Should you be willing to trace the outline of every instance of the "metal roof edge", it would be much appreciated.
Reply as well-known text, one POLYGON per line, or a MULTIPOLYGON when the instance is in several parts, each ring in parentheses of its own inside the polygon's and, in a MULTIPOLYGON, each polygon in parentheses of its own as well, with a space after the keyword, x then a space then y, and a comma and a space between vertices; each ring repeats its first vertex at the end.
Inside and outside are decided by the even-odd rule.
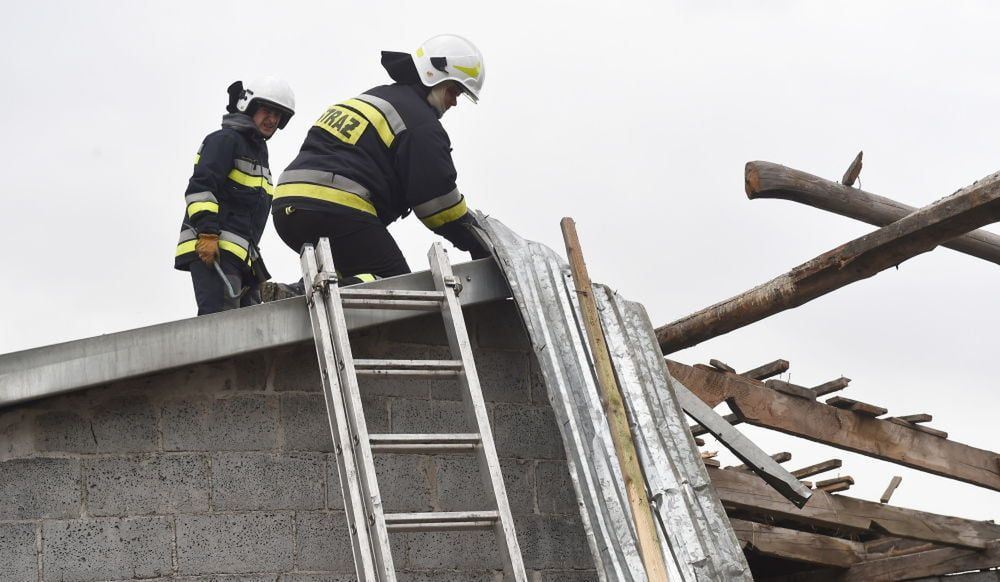
MULTIPOLYGON (((312 329, 303 296, 205 316, 197 317, 0 355, 0 407, 162 371, 241 355, 257 351, 312 340, 312 329)), ((454 272, 463 285, 460 301, 465 306, 494 301, 510 297, 506 281, 491 258, 453 265, 454 272)), ((424 312, 372 310, 352 310, 347 312, 348 329, 354 330, 424 315, 424 312)), ((428 270, 363 284, 368 288, 434 290, 433 282, 428 270)))

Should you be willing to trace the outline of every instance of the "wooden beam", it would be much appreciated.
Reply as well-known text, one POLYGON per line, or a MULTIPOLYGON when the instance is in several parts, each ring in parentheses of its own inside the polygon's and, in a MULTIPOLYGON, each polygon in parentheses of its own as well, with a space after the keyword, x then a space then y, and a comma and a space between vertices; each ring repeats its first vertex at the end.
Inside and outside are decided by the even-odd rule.
MULTIPOLYGON (((783 463, 791 460, 792 456, 790 452, 778 452, 769 456, 777 463, 783 463)), ((746 464, 736 465, 737 466, 726 467, 727 470, 742 470, 747 471, 752 470, 746 464)))
POLYGON ((880 502, 884 504, 888 503, 892 496, 894 492, 900 484, 902 480, 902 476, 894 476, 891 480, 888 486, 880 498, 880 502))
POLYGON ((921 432, 938 437, 946 440, 948 436, 947 432, 921 425, 912 423, 896 417, 885 418, 886 420, 912 429, 921 432))
POLYGON ((857 281, 865 279, 915 256, 929 251, 945 241, 1000 219, 1000 174, 994 174, 919 210, 891 224, 829 251, 760 286, 658 328, 656 332, 661 349, 666 354, 693 346, 703 341, 729 332, 785 310, 799 306, 825 294, 857 281))
POLYGON ((789 395, 815 401, 817 396, 815 392, 808 388, 800 386, 784 381, 774 379, 770 379, 765 382, 766 387, 789 395))
MULTIPOLYGON (((852 188, 797 170, 768 162, 757 161, 748 163, 746 169, 746 193, 750 200, 762 198, 783 199, 807 205, 881 227, 888 225, 914 212, 917 208, 858 189, 852 188)), ((941 245, 1000 265, 1000 236, 983 230, 975 230, 946 242, 941 245)))
POLYGON ((913 424, 919 423, 930 422, 933 420, 933 416, 931 414, 921 413, 922 414, 917 414, 901 416, 898 417, 899 419, 907 422, 913 424))
POLYGON ((603 408, 610 426, 612 439, 620 466, 637 536, 638 547, 647 577, 652 582, 667 582, 668 577, 647 494, 644 477, 638 458, 621 391, 616 379, 601 325, 591 282, 583 256, 574 221, 568 217, 562 219, 561 224, 568 259, 570 264, 592 356, 594 360, 603 408))
POLYGON ((787 360, 779 359, 742 373, 739 375, 756 380, 763 380, 785 372, 789 369, 790 365, 787 360))
POLYGON ((841 377, 813 387, 811 388, 816 394, 816 396, 821 396, 844 389, 848 386, 851 380, 845 377, 841 377))
POLYGON ((832 495, 820 490, 813 490, 813 496, 803 508, 799 509, 753 474, 741 471, 729 471, 722 469, 706 469, 726 510, 745 512, 770 519, 783 520, 803 525, 830 528, 847 533, 869 533, 878 532, 891 536, 972 549, 982 549, 1000 537, 1000 526, 991 523, 969 520, 880 504, 843 495, 832 495))
MULTIPOLYGON (((689 428, 693 436, 698 437, 709 432, 706 428, 701 425, 691 425, 689 428)), ((743 422, 736 414, 729 414, 722 417, 725 420, 731 425, 737 425, 743 422)))
POLYGON ((760 383, 737 375, 720 373, 707 368, 689 366, 668 360, 668 366, 672 376, 712 408, 725 400, 732 410, 747 423, 772 429, 804 438, 994 490, 1000 491, 1000 457, 997 453, 948 440, 920 431, 920 426, 867 417, 820 403, 792 397, 767 389, 760 383))
POLYGON ((838 396, 827 399, 826 404, 838 408, 855 412, 866 416, 875 417, 888 413, 886 408, 838 396))
POLYGON ((832 493, 847 490, 854 484, 854 479, 850 476, 844 476, 826 480, 818 481, 815 485, 816 489, 822 490, 828 493, 832 493))
POLYGON ((711 366, 723 371, 728 372, 735 373, 735 369, 723 362, 719 360, 715 359, 710 359, 709 363, 711 366))
POLYGON ((748 545, 761 554, 821 566, 845 568, 864 560, 864 545, 857 542, 829 536, 767 525, 733 518, 731 522, 737 537, 744 546, 748 545))
POLYGON ((866 561, 853 565, 833 580, 839 582, 887 582, 899 580, 941 575, 996 567, 1000 567, 1000 542, 994 541, 980 551, 954 548, 938 548, 902 556, 866 561))
POLYGON ((841 459, 831 459, 826 461, 805 467, 796 471, 792 471, 792 475, 800 479, 813 476, 821 473, 841 467, 843 463, 841 459))

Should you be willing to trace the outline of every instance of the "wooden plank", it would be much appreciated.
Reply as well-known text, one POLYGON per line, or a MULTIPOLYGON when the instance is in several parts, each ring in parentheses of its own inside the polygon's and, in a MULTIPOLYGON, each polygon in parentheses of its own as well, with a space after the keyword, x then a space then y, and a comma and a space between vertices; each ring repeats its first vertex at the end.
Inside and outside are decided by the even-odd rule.
POLYGON ((841 183, 843 185, 849 187, 853 186, 860 174, 863 164, 863 151, 860 151, 849 166, 842 178, 841 183))
POLYGON ((933 420, 933 416, 931 414, 923 413, 918 414, 908 415, 896 417, 902 420, 912 424, 930 422, 933 420))
POLYGON ((597 371, 598 381, 601 391, 601 401, 611 429, 612 438, 620 465, 637 534, 639 550, 648 579, 652 582, 667 582, 668 578, 645 485, 645 479, 640 466, 621 391, 616 379, 601 325, 591 282, 574 222, 571 218, 565 217, 560 223, 591 351, 597 371))
POLYGON ((812 476, 831 470, 842 467, 842 460, 838 459, 831 459, 826 461, 805 467, 796 471, 792 471, 792 475, 800 479, 812 476))
POLYGON ((817 395, 811 389, 780 380, 772 379, 765 382, 766 387, 789 395, 810 400, 816 400, 817 395))
POLYGON ((759 286, 658 328, 656 334, 662 351, 666 354, 696 345, 708 339, 724 334, 785 310, 800 306, 816 298, 854 282, 865 279, 915 256, 929 251, 945 241, 1000 219, 1000 173, 984 178, 965 188, 880 229, 826 252, 759 286))
POLYGON ((880 416, 887 413, 887 409, 885 408, 839 396, 835 396, 827 400, 826 404, 838 408, 852 411, 866 416, 875 417, 880 416))
POLYGON ((817 396, 821 396, 844 389, 848 386, 851 380, 845 377, 841 377, 827 382, 811 388, 817 396))
MULTIPOLYGON (((807 205, 881 227, 888 225, 914 212, 917 208, 858 189, 851 188, 801 171, 768 162, 757 161, 746 165, 746 194, 752 200, 763 198, 783 199, 807 205)), ((983 230, 976 230, 944 242, 942 246, 992 262, 1000 264, 1000 236, 983 230)))
POLYGON ((757 523, 740 519, 732 519, 731 522, 737 537, 746 548, 747 544, 761 554, 821 566, 845 568, 864 560, 864 545, 857 542, 834 537, 757 523))
POLYGON ((952 517, 876 503, 842 495, 834 495, 815 489, 811 500, 800 509, 769 487, 756 475, 740 471, 729 471, 721 469, 707 469, 715 489, 727 510, 744 512, 775 520, 787 520, 791 523, 837 529, 846 533, 879 533, 891 536, 971 549, 982 549, 995 540, 1000 539, 1000 525, 952 517))
POLYGON ((880 498, 880 502, 884 504, 889 502, 890 499, 894 492, 900 484, 902 480, 902 476, 894 476, 891 480, 888 486, 880 498))
POLYGON ((908 422, 896 417, 892 417, 884 419, 898 425, 905 426, 913 430, 934 436, 938 438, 947 439, 949 434, 947 432, 921 425, 908 422))
POLYGON ((783 359, 779 359, 774 361, 752 369, 742 373, 739 375, 752 379, 762 381, 773 376, 778 375, 785 372, 789 369, 790 365, 788 361, 783 359))
POLYGON ((727 401, 736 414, 752 425, 769 428, 804 438, 994 490, 1000 491, 1000 454, 934 436, 919 430, 920 425, 871 418, 822 404, 788 396, 766 388, 758 382, 736 375, 719 373, 708 368, 694 367, 667 360, 669 370, 672 376, 711 407, 727 401))
POLYGON ((953 548, 937 548, 908 555, 861 562, 850 567, 834 580, 838 582, 888 582, 898 580, 935 576, 981 569, 1000 567, 1000 542, 992 542, 981 551, 953 548))
MULTIPOLYGON (((688 428, 691 430, 693 436, 697 437, 710 432, 706 428, 700 425, 692 425, 688 428)), ((734 414, 729 414, 722 417, 725 420, 731 425, 737 425, 742 423, 743 421, 734 414)))
MULTIPOLYGON (((781 452, 770 455, 773 460, 777 463, 783 463, 791 460, 792 456, 790 452, 781 452)), ((726 467, 727 470, 742 470, 749 471, 750 469, 746 464, 736 465, 737 466, 726 467)))
POLYGON ((820 481, 815 484, 815 488, 822 490, 828 493, 832 493, 847 490, 854 484, 854 479, 850 476, 844 476, 831 479, 820 481))
POLYGON ((723 371, 728 372, 735 373, 735 369, 723 362, 719 360, 711 358, 709 362, 711 366, 723 371))

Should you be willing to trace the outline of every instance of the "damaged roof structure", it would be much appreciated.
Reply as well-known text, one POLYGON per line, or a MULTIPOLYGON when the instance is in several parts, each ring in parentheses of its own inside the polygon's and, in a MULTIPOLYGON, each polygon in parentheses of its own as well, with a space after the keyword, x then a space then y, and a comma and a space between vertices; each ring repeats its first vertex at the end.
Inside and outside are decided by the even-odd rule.
MULTIPOLYGON (((0 579, 49 581, 216 580, 303 582, 354 580, 352 550, 304 297, 0 356, 0 579)), ((592 287, 614 372, 622 393, 669 580, 927 580, 950 573, 960 582, 1000 581, 1000 525, 891 506, 893 482, 878 503, 845 496, 851 478, 821 479, 839 460, 787 471, 787 455, 768 455, 733 427, 743 422, 994 490, 1000 490, 998 453, 951 441, 945 432, 925 426, 931 415, 888 416, 884 407, 831 394, 847 387, 846 377, 809 387, 772 379, 789 366, 782 360, 740 373, 720 360, 693 366, 669 359, 671 353, 803 303, 941 245, 973 244, 982 259, 991 238, 972 230, 1000 218, 1000 177, 994 175, 918 211, 870 197, 863 206, 896 211, 870 221, 882 227, 748 292, 656 329, 642 307, 601 284, 592 287), (745 464, 724 468, 697 447, 707 432, 731 449, 745 464), (734 414, 723 418, 712 409, 726 402, 734 414)), ((587 342, 573 272, 556 251, 523 239, 496 220, 480 217, 495 258, 454 265, 524 563, 533 581, 649 580, 623 477, 597 387, 593 353, 587 342)), ((475 466, 459 455, 387 454, 375 461, 386 511, 474 511, 484 499, 475 466)), ((460 393, 447 380, 370 378, 361 385, 365 415, 373 433, 459 432, 460 393)), ((393 533, 393 561, 406 580, 501 580, 504 573, 489 532, 393 533)), ((352 347, 364 357, 416 360, 442 358, 447 342, 439 322, 417 312, 360 310, 346 312, 352 347)), ((798 192, 824 192, 848 201, 868 193, 772 164, 747 164, 747 194, 789 198, 798 192)), ((369 289, 434 290, 429 272, 366 283, 369 289)))

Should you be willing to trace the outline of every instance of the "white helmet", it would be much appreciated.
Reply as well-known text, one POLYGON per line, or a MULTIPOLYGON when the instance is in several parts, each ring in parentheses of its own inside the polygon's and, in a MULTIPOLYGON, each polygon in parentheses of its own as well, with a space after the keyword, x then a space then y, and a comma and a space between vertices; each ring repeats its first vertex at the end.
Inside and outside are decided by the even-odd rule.
POLYGON ((485 81, 485 67, 481 53, 470 41, 457 35, 446 34, 433 37, 424 42, 413 54, 412 58, 421 81, 425 86, 432 87, 446 80, 458 81, 465 89, 464 94, 476 104, 485 81))
POLYGON ((259 104, 266 104, 283 112, 278 127, 282 130, 294 114, 295 108, 295 99, 294 94, 287 82, 277 77, 271 76, 265 76, 253 80, 243 87, 242 93, 236 101, 236 109, 252 116, 259 104))

